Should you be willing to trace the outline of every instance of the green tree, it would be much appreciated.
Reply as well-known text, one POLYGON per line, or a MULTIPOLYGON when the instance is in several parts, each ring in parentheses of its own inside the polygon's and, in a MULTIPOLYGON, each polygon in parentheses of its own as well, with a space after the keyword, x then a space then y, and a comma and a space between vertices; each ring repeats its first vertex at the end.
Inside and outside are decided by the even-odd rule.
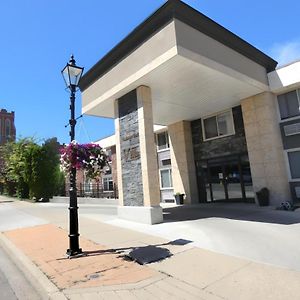
POLYGON ((23 139, 16 142, 5 145, 2 151, 4 154, 4 166, 1 173, 7 191, 13 182, 16 195, 21 198, 50 198, 54 195, 61 192, 64 187, 64 178, 60 170, 59 151, 60 146, 55 137, 51 139, 47 140, 42 145, 38 145, 33 139, 23 139))

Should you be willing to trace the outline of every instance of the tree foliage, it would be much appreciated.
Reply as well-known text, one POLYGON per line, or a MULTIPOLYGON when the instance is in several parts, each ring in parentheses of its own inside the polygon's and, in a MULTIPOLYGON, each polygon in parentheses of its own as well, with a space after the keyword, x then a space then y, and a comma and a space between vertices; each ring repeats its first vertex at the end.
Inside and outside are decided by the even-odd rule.
POLYGON ((15 195, 21 198, 49 198, 63 190, 64 178, 60 170, 59 151, 59 144, 55 138, 47 140, 41 145, 37 144, 32 138, 26 138, 15 142, 9 143, 2 147, 1 152, 3 159, 2 167, 0 167, 0 176, 5 189, 8 194, 15 195))

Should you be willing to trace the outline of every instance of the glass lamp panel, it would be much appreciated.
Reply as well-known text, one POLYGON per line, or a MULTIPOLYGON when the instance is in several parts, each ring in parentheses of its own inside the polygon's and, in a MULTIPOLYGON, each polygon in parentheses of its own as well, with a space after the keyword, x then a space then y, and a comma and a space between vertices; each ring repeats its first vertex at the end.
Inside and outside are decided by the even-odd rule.
POLYGON ((218 124, 219 134, 220 136, 225 135, 232 134, 233 132, 233 125, 231 112, 228 111, 228 112, 223 113, 219 115, 218 116, 218 124))
POLYGON ((216 118, 215 116, 210 118, 205 119, 203 123, 204 123, 204 127, 205 137, 206 139, 213 138, 218 136, 218 132, 217 127, 216 118))
POLYGON ((70 85, 70 81, 68 69, 68 64, 62 71, 62 73, 66 86, 69 87, 70 85))
POLYGON ((73 85, 77 86, 81 77, 83 69, 79 67, 69 65, 68 68, 68 72, 71 86, 72 85, 73 85))

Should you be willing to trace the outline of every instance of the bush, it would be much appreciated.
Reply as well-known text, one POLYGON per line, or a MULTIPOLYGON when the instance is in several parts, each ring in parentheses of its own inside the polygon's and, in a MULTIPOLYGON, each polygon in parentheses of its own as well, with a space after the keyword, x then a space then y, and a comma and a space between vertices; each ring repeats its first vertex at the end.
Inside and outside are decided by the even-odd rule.
POLYGON ((20 198, 34 198, 38 199, 43 198, 50 198, 59 191, 61 193, 63 176, 60 170, 59 157, 59 144, 55 138, 47 140, 44 144, 38 145, 32 138, 20 140, 17 142, 7 144, 2 149, 4 163, 1 169, 0 175, 3 179, 4 189, 9 195, 15 195, 20 198))

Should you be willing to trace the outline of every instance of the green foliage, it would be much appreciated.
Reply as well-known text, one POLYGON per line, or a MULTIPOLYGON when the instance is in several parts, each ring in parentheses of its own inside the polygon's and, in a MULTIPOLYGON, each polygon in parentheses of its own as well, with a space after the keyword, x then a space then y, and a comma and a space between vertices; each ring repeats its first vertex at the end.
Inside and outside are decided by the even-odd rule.
POLYGON ((32 138, 22 139, 17 142, 6 144, 2 149, 1 153, 4 163, 0 169, 0 176, 4 185, 5 190, 10 194, 14 193, 18 198, 50 198, 55 194, 61 192, 64 179, 59 166, 59 144, 55 138, 47 140, 41 145, 37 144, 32 138))

